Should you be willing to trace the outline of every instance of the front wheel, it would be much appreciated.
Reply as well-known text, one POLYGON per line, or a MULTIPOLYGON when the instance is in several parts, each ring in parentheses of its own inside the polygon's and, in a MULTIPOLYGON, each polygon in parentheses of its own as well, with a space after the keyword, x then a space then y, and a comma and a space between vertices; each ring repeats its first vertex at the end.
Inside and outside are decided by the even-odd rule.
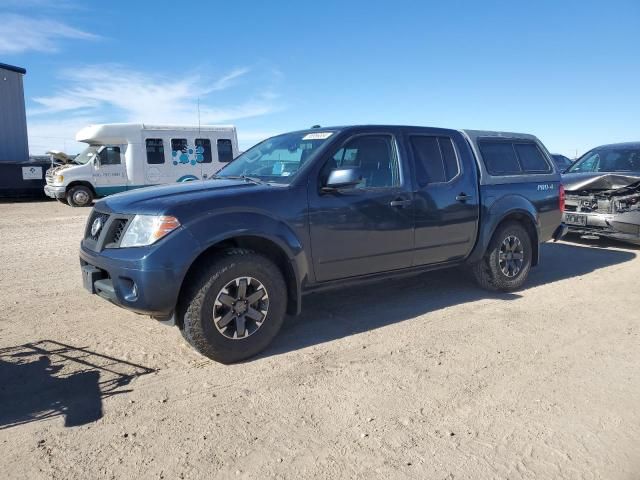
POLYGON ((485 289, 497 291, 512 291, 521 287, 527 279, 532 264, 532 240, 529 233, 520 223, 511 222, 502 226, 496 231, 482 260, 473 266, 473 272, 479 285, 485 289))
POLYGON ((275 264, 263 256, 247 250, 239 249, 232 249, 222 253, 207 268, 203 268, 190 282, 182 302, 182 334, 189 344, 202 354, 212 359, 225 364, 236 362, 254 356, 265 348, 277 334, 284 320, 287 298, 286 286, 282 274, 275 264))

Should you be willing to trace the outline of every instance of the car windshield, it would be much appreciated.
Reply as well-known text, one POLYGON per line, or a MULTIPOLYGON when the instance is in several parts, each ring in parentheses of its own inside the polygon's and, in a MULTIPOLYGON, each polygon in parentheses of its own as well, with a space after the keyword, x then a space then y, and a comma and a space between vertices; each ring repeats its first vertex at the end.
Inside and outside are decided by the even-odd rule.
POLYGON ((284 134, 270 138, 258 144, 239 156, 218 172, 215 178, 242 177, 248 177, 262 181, 285 184, 289 184, 300 169, 335 132, 331 131, 307 131, 301 132, 284 134))
POLYGON ((74 162, 80 164, 85 164, 92 159, 94 155, 97 151, 99 147, 98 145, 90 145, 73 159, 74 162))
POLYGON ((566 157, 562 155, 558 154, 553 154, 552 156, 556 164, 561 171, 565 170, 572 165, 572 161, 566 157))
POLYGON ((567 170, 568 173, 589 172, 599 172, 603 173, 612 172, 640 172, 640 147, 635 148, 627 147, 613 147, 611 148, 599 148, 586 153, 567 170))

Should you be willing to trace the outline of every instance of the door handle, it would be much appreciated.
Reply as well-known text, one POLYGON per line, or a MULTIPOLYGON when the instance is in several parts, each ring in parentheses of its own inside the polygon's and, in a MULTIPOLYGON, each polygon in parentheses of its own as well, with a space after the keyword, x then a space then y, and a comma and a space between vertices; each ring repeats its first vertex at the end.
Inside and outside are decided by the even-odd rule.
POLYGON ((468 200, 472 199, 473 197, 464 193, 461 193, 455 197, 456 201, 462 202, 466 202, 468 200))
POLYGON ((398 199, 391 201, 389 205, 392 207, 402 208, 410 205, 413 202, 409 199, 398 199))

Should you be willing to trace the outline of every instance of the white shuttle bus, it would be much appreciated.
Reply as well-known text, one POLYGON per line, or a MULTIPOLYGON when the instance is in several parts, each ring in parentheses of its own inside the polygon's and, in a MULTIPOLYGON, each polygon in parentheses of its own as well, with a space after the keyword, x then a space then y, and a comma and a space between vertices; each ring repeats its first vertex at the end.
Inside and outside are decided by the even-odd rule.
POLYGON ((148 186, 207 179, 238 154, 237 129, 233 126, 154 126, 143 124, 100 124, 85 127, 76 134, 76 140, 88 144, 87 148, 69 163, 49 169, 46 175, 45 193, 50 197, 64 201, 73 206, 88 206, 96 198, 127 190, 148 186))

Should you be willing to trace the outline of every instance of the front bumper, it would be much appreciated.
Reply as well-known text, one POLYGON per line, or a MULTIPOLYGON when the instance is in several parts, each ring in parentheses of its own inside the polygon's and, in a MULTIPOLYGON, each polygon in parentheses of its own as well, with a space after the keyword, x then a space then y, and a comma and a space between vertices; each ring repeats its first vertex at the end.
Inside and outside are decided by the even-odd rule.
MULTIPOLYGON (((585 225, 568 225, 568 232, 576 234, 610 238, 629 243, 636 244, 640 244, 640 212, 634 211, 612 214, 598 214, 582 213, 580 215, 585 217, 585 225)), ((574 212, 569 213, 576 215, 574 212)))
POLYGON ((44 187, 44 191, 45 195, 51 198, 56 199, 61 199, 65 198, 66 194, 66 187, 62 186, 55 186, 46 184, 44 187))
POLYGON ((171 316, 176 306, 182 282, 195 255, 199 252, 200 247, 187 230, 182 229, 169 235, 168 237, 149 247, 123 248, 106 248, 100 251, 95 251, 82 244, 80 251, 80 260, 84 285, 87 290, 120 307, 142 314, 158 317, 166 317, 171 316))

